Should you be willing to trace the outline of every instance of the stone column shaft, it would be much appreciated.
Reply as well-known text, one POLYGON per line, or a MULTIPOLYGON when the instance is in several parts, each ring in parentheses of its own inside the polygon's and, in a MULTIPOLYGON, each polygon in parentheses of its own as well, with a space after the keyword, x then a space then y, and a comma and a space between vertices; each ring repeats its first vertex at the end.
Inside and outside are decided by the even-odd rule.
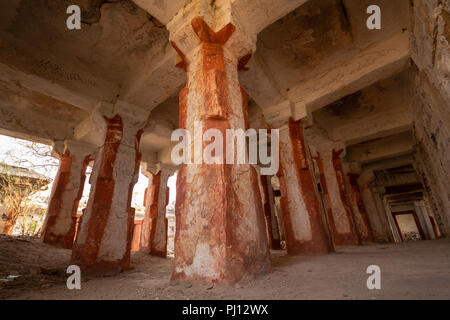
POLYGON ((143 221, 144 220, 135 220, 134 223, 133 235, 132 242, 131 251, 140 251, 140 244, 141 232, 143 221))
POLYGON ((71 263, 80 266, 85 273, 100 275, 115 274, 129 268, 131 243, 135 212, 131 205, 132 191, 138 177, 140 158, 138 147, 141 131, 137 125, 117 113, 113 118, 105 118, 107 126, 104 144, 97 153, 91 177, 91 190, 88 203, 84 214, 81 219, 76 241, 73 249, 71 263))
POLYGON ((314 181, 310 167, 311 163, 308 149, 304 140, 303 129, 301 121, 296 122, 290 119, 288 127, 280 130, 280 169, 278 174, 280 181, 281 197, 280 201, 283 218, 286 246, 288 254, 324 254, 334 250, 333 245, 325 227, 326 219, 323 215, 317 188, 314 181))
MULTIPOLYGON (((175 252, 173 279, 188 281, 217 282, 231 284, 249 276, 255 276, 269 270, 270 266, 269 253, 261 197, 258 185, 258 173, 251 164, 204 164, 184 164, 178 173, 177 184, 175 252)), ((188 52, 181 52, 187 72, 187 84, 180 94, 180 127, 188 130, 193 138, 194 121, 200 121, 204 130, 211 128, 218 129, 226 138, 226 129, 245 129, 247 125, 247 102, 245 93, 238 83, 238 59, 226 45, 228 40, 233 34, 235 27, 230 23, 217 32, 213 31, 200 17, 195 17, 191 23, 199 44, 188 52)))
POLYGON ((350 191, 353 202, 355 203, 358 210, 358 214, 356 216, 360 218, 355 218, 355 222, 360 238, 363 242, 370 242, 374 241, 373 233, 368 216, 368 214, 363 201, 361 195, 359 187, 358 182, 359 175, 355 173, 348 173, 347 175, 351 190, 350 191))
POLYGON ((167 255, 167 240, 168 222, 166 216, 166 208, 168 204, 169 196, 169 189, 167 186, 167 182, 172 172, 165 169, 155 174, 149 173, 149 185, 147 189, 147 199, 145 216, 141 236, 141 251, 165 258, 167 255))
POLYGON ((339 154, 341 154, 333 149, 320 150, 315 160, 319 169, 322 189, 324 194, 327 206, 327 215, 334 243, 337 245, 351 245, 360 243, 356 232, 351 209, 345 188, 339 154))
POLYGON ((345 185, 344 177, 345 177, 342 167, 341 153, 344 151, 343 149, 339 150, 332 149, 333 161, 333 166, 335 171, 336 179, 338 186, 340 198, 342 203, 345 210, 345 216, 348 222, 350 229, 351 236, 348 237, 348 244, 357 244, 362 243, 358 236, 356 229, 351 207, 348 195, 345 185))
POLYGON ((157 212, 156 221, 152 230, 151 243, 151 249, 150 254, 166 258, 167 254, 168 223, 166 216, 166 209, 168 204, 169 198, 169 189, 167 185, 168 179, 172 173, 166 170, 162 170, 158 173, 161 175, 160 184, 157 201, 157 212))
POLYGON ((266 219, 268 238, 269 236, 269 242, 271 249, 277 250, 281 250, 280 235, 279 228, 275 211, 274 202, 270 177, 261 175, 261 179, 263 202, 263 206, 266 219))
POLYGON ((72 248, 74 240, 77 218, 77 211, 79 202, 82 196, 86 177, 85 173, 93 152, 93 148, 82 143, 66 141, 64 153, 60 155, 60 165, 52 189, 51 195, 48 206, 47 215, 42 234, 43 242, 49 244, 68 249, 72 248))
POLYGON ((153 174, 149 171, 148 178, 149 178, 148 185, 146 192, 145 215, 142 226, 141 238, 140 243, 140 251, 148 253, 152 252, 151 251, 151 243, 152 227, 154 221, 158 214, 158 199, 160 184, 160 172, 157 174, 153 174))

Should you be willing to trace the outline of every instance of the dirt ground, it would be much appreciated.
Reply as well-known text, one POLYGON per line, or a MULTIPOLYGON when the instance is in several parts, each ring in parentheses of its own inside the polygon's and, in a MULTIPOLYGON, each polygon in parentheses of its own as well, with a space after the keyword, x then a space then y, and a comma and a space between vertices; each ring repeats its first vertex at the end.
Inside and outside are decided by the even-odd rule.
POLYGON ((326 256, 302 257, 289 257, 282 251, 272 251, 272 272, 255 280, 228 287, 169 282, 173 259, 163 259, 140 253, 132 253, 132 261, 133 269, 114 277, 83 279, 81 290, 68 290, 65 284, 67 276, 65 270, 71 250, 55 249, 35 239, 0 236, 0 299, 450 299, 450 239, 398 244, 375 244, 351 247, 339 247, 337 252, 326 256), (381 290, 367 290, 366 281, 369 276, 366 272, 368 265, 378 265, 381 269, 381 290))

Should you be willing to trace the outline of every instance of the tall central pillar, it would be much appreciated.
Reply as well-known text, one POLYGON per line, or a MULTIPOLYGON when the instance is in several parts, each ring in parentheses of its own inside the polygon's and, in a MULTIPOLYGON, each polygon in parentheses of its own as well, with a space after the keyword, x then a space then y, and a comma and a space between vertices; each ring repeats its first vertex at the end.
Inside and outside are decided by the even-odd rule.
POLYGON ((143 125, 146 120, 131 117, 125 112, 114 111, 112 117, 105 117, 106 127, 106 132, 103 145, 97 153, 90 179, 91 183, 91 191, 85 212, 81 218, 80 226, 73 249, 71 263, 80 266, 85 273, 96 275, 112 275, 129 268, 130 260, 130 254, 135 212, 131 205, 132 191, 138 177, 140 158, 138 147, 143 125))
MULTIPOLYGON (((270 267, 269 252, 261 196, 259 191, 257 170, 249 164, 184 164, 178 173, 177 184, 175 252, 174 267, 172 278, 184 281, 195 281, 232 284, 246 277, 252 277, 268 271, 270 267)), ((194 122, 200 121, 204 131, 211 128, 220 130, 225 139, 225 129, 246 129, 247 102, 245 93, 238 82, 239 49, 235 27, 231 22, 224 26, 221 19, 220 29, 217 33, 204 21, 203 17, 196 16, 190 20, 190 26, 184 26, 181 33, 191 32, 189 37, 171 33, 172 44, 184 59, 180 65, 185 67, 187 74, 187 84, 180 94, 180 127, 186 129, 194 137, 194 122), (186 41, 191 41, 190 47, 186 46, 186 41)), ((209 17, 205 19, 214 24, 218 19, 209 17)))

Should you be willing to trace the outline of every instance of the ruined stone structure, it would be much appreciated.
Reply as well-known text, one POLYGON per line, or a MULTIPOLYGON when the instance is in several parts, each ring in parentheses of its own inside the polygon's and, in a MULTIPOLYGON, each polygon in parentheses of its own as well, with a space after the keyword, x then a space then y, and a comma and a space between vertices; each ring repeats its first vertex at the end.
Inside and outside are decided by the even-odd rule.
POLYGON ((368 242, 405 242, 404 221, 414 221, 421 239, 434 239, 448 235, 450 218, 450 2, 438 0, 277 0, 169 0, 127 0, 105 1, 83 0, 11 0, 0 3, 0 133, 53 145, 61 165, 53 187, 42 238, 45 243, 73 250, 71 262, 90 274, 114 274, 130 268, 130 250, 167 257, 167 178, 178 170, 175 213, 176 225, 173 280, 230 284, 270 272, 270 249, 279 250, 285 245, 288 255, 327 254, 342 245, 363 245, 368 242), (262 176, 259 164, 173 164, 171 154, 176 142, 171 141, 171 133, 180 127, 193 134, 196 121, 206 129, 266 129, 279 131, 279 170, 275 176, 262 176), (130 197, 140 169, 149 178, 144 219, 136 223, 130 197), (76 216, 88 165, 92 166, 89 201, 81 218, 76 216), (75 4, 81 7, 81 30, 67 28, 67 6, 75 4), (381 29, 368 29, 368 5, 378 5, 381 10, 381 29))

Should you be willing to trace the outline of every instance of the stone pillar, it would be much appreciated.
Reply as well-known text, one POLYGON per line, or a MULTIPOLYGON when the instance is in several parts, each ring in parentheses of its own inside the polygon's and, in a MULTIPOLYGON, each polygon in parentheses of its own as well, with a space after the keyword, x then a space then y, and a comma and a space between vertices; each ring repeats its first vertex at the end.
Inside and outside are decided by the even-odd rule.
POLYGON ((415 212, 418 220, 423 231, 425 238, 421 240, 431 240, 435 239, 434 231, 433 230, 429 216, 427 212, 424 204, 423 201, 414 201, 413 203, 415 212))
POLYGON ((333 161, 333 166, 335 173, 339 191, 340 198, 342 203, 345 210, 345 216, 347 220, 350 227, 350 231, 351 235, 347 239, 348 244, 360 244, 361 240, 358 235, 355 224, 348 194, 345 184, 345 177, 344 172, 342 166, 342 158, 344 149, 338 149, 340 150, 332 149, 333 161))
MULTIPOLYGON (((231 284, 240 280, 244 277, 251 277, 267 272, 270 268, 269 249, 267 241, 261 197, 258 186, 258 173, 251 164, 197 164, 183 164, 178 174, 177 183, 175 252, 173 280, 209 282, 231 284)), ((226 138, 226 129, 244 129, 248 126, 246 94, 239 84, 238 73, 239 60, 244 50, 242 46, 248 38, 231 23, 222 23, 233 16, 221 11, 221 19, 217 18, 215 11, 203 18, 213 25, 209 25, 199 16, 187 17, 182 12, 167 25, 171 33, 172 43, 183 59, 179 66, 184 67, 187 73, 187 84, 180 94, 180 127, 186 129, 193 138, 194 122, 200 121, 204 131, 211 128, 218 129, 226 138), (220 26, 220 31, 214 31, 217 22, 220 26)), ((197 8, 199 10, 214 10, 210 5, 197 8)))
POLYGON ((315 158, 320 174, 321 185, 325 198, 326 202, 328 219, 334 242, 337 245, 352 245, 360 243, 354 222, 353 215, 348 196, 346 191, 340 156, 343 150, 337 151, 327 146, 319 149, 315 158))
POLYGON ((370 242, 374 241, 373 233, 371 228, 369 219, 368 214, 361 196, 360 189, 358 183, 359 174, 355 173, 348 173, 347 175, 350 187, 350 193, 352 202, 355 204, 355 210, 358 214, 355 217, 355 222, 361 241, 366 242, 370 242))
POLYGON ((424 208, 423 209, 428 213, 430 222, 432 226, 434 232, 433 232, 435 236, 435 239, 439 239, 441 236, 441 234, 437 225, 435 216, 430 204, 428 197, 425 194, 422 201, 422 203, 424 206, 424 208))
MULTIPOLYGON (((104 144, 97 153, 91 177, 91 191, 85 212, 81 219, 80 226, 73 249, 71 263, 80 266, 85 274, 102 275, 112 275, 129 268, 131 243, 132 238, 135 212, 131 205, 132 192, 134 185, 137 181, 141 156, 138 150, 141 133, 147 117, 136 115, 131 115, 127 112, 115 110, 112 117, 105 117, 106 125, 104 144)), ((116 105, 117 109, 133 109, 123 103, 116 105)))
POLYGON ((84 187, 86 175, 85 175, 87 166, 94 151, 93 147, 84 143, 73 141, 66 141, 64 151, 60 156, 60 166, 53 185, 48 207, 46 218, 42 233, 43 242, 49 244, 68 249, 72 248, 74 240, 77 218, 77 211, 80 198, 81 199, 84 187))
POLYGON ((144 220, 135 220, 134 222, 133 235, 132 242, 131 251, 140 251, 140 244, 141 232, 143 221, 144 220))
POLYGON ((386 192, 385 187, 377 186, 372 183, 374 185, 370 189, 372 193, 376 208, 380 217, 383 222, 382 223, 387 235, 389 242, 402 242, 402 238, 397 227, 396 221, 395 221, 390 208, 386 201, 384 196, 386 192))
POLYGON ((75 241, 79 227, 79 222, 80 224, 81 217, 85 211, 85 207, 83 210, 82 208, 82 213, 77 213, 76 218, 75 228, 74 237, 74 241, 75 241))
POLYGON ((165 257, 167 256, 167 248, 168 222, 166 216, 166 209, 169 199, 169 189, 167 186, 168 179, 174 172, 174 170, 164 165, 159 165, 160 169, 156 175, 148 171, 145 173, 149 179, 149 185, 147 189, 145 216, 141 236, 141 246, 140 251, 146 252, 156 256, 165 257))
POLYGON ((372 192, 371 186, 375 178, 373 171, 373 169, 369 168, 361 171, 358 180, 359 190, 369 218, 370 224, 372 230, 373 236, 375 242, 389 242, 394 241, 390 227, 384 208, 380 207, 377 198, 376 194, 372 192))
POLYGON ((311 161, 308 149, 304 139, 303 126, 301 121, 294 121, 290 118, 288 126, 280 129, 280 169, 278 175, 280 180, 281 200, 280 200, 283 217, 287 253, 292 255, 299 254, 324 254, 334 250, 333 244, 327 232, 326 225, 326 219, 322 212, 322 208, 316 184, 313 177, 311 167, 311 161))
POLYGON ((158 199, 160 184, 160 171, 158 174, 154 174, 149 171, 143 170, 143 174, 147 176, 149 180, 148 185, 145 196, 145 216, 143 221, 141 234, 140 245, 140 251, 148 253, 152 252, 151 251, 151 244, 152 224, 158 215, 158 199))
POLYGON ((269 239, 270 248, 276 250, 281 250, 280 235, 279 228, 275 211, 272 186, 271 185, 271 180, 269 176, 261 175, 262 194, 263 200, 263 205, 266 221, 267 227, 267 231, 269 239))
POLYGON ((270 180, 271 180, 272 189, 274 204, 274 210, 276 218, 278 223, 279 229, 280 239, 280 243, 281 241, 285 242, 284 226, 283 217, 282 212, 281 214, 280 196, 275 196, 275 192, 274 191, 276 190, 281 193, 279 183, 279 179, 277 175, 273 176, 272 176, 270 180), (278 187, 275 190, 274 187, 278 187))
MULTIPOLYGON (((283 216, 281 212, 280 197, 276 198, 275 199, 274 204, 275 212, 279 228, 280 238, 280 242, 285 241, 284 227, 283 216)), ((283 246, 281 246, 282 248, 283 250, 283 246)))

